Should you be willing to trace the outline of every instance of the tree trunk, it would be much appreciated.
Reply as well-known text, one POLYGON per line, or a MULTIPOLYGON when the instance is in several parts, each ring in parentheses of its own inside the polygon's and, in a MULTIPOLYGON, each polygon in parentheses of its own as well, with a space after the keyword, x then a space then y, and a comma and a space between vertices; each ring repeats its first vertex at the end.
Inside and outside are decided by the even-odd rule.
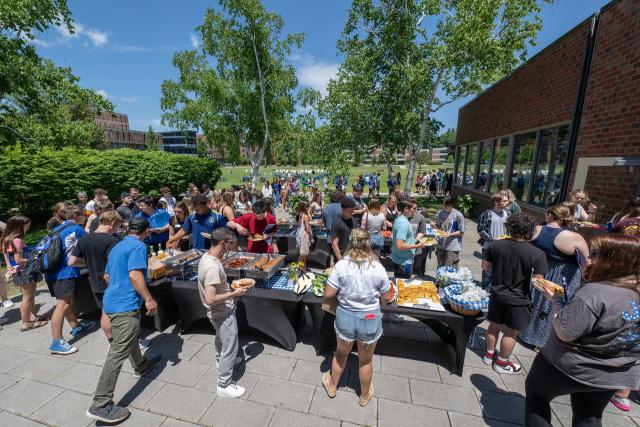
POLYGON ((387 159, 386 163, 388 175, 389 177, 393 175, 393 166, 391 160, 387 159))
POLYGON ((422 124, 421 123, 420 136, 416 145, 412 146, 412 150, 410 150, 409 168, 407 172, 407 178, 405 182, 405 188, 404 192, 407 196, 410 194, 417 161, 417 157, 423 146, 429 147, 430 142, 429 119, 432 105, 436 95, 437 90, 440 84, 444 70, 440 70, 436 79, 433 85, 432 91, 427 100, 425 100, 422 124))
POLYGON ((253 49, 258 73, 260 90, 260 95, 261 107, 265 129, 264 133, 263 142, 260 148, 256 152, 251 161, 252 163, 252 184, 254 189, 257 188, 257 180, 259 167, 269 142, 269 125, 266 108, 265 99, 265 80, 261 69, 259 57, 254 33, 252 35, 253 49))

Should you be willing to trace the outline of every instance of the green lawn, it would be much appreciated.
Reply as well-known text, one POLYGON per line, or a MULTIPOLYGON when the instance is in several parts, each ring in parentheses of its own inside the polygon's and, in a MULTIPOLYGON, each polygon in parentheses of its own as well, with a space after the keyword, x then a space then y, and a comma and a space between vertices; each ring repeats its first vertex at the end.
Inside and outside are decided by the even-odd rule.
MULTIPOLYGON (((242 182, 243 175, 250 176, 251 172, 250 166, 221 166, 222 178, 216 187, 221 188, 226 188, 234 184, 238 185, 247 184, 242 182)), ((386 190, 387 169, 385 165, 364 165, 351 168, 350 173, 349 183, 352 183, 354 178, 361 174, 365 175, 374 172, 380 172, 383 178, 382 187, 386 190)), ((271 179, 275 170, 285 169, 298 171, 305 170, 317 170, 320 168, 306 165, 301 166, 274 166, 262 167, 258 170, 261 175, 271 179)), ((441 165, 418 165, 417 171, 437 169, 444 167, 441 165)), ((405 166, 396 165, 393 172, 400 172, 404 181, 407 170, 405 166)), ((332 187, 332 181, 330 181, 330 187, 332 187)))

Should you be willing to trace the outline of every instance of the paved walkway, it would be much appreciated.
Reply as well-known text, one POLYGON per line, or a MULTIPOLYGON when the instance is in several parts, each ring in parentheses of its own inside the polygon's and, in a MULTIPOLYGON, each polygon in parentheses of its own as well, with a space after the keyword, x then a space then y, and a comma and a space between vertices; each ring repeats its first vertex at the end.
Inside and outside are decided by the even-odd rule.
MULTIPOLYGON (((149 333, 152 345, 147 352, 166 355, 167 361, 139 380, 133 378, 130 365, 126 361, 118 382, 115 400, 132 410, 132 416, 120 425, 165 427, 197 425, 230 426, 385 426, 509 426, 522 424, 525 374, 508 376, 498 375, 481 362, 484 326, 478 328, 478 337, 467 354, 463 378, 451 374, 449 358, 434 332, 409 319, 401 325, 385 324, 385 333, 376 350, 373 381, 376 388, 376 396, 367 408, 361 408, 354 390, 357 386, 357 360, 352 356, 337 397, 329 400, 320 383, 321 374, 329 369, 328 359, 316 355, 308 340, 309 330, 293 352, 283 350, 262 337, 240 336, 245 360, 236 374, 236 380, 248 390, 242 399, 217 399, 215 388, 217 372, 214 364, 213 335, 211 330, 180 336, 172 327, 162 333, 149 333)), ((95 331, 74 343, 80 350, 71 356, 52 356, 47 351, 51 330, 47 327, 24 333, 19 332, 17 306, 5 314, 12 320, 0 333, 0 426, 29 426, 50 425, 67 427, 93 425, 84 415, 90 401, 107 352, 106 342, 100 331, 95 331)), ((603 419, 606 426, 640 426, 640 406, 635 402, 630 416, 625 416, 610 404, 603 419)), ((477 248, 475 230, 470 230, 465 237, 464 262, 479 275, 479 261, 473 254, 477 248)), ((571 411, 567 397, 553 403, 554 426, 570 426, 571 411)), ((535 354, 519 345, 514 354, 525 370, 530 367, 535 354)), ((36 299, 40 312, 53 307, 53 301, 42 289, 36 299)), ((435 260, 429 260, 428 271, 434 272, 435 260)))

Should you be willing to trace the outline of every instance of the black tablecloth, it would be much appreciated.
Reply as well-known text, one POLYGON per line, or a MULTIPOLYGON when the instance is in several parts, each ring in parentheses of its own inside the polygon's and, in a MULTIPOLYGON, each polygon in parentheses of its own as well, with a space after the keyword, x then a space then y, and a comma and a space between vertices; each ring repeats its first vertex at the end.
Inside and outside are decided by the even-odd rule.
MULTIPOLYGON (((381 312, 410 316, 424 323, 432 329, 442 340, 452 352, 455 360, 454 365, 454 373, 461 376, 463 371, 467 345, 468 341, 476 326, 486 319, 485 313, 477 317, 463 316, 449 311, 443 312, 405 307, 398 307, 394 305, 386 305, 381 307, 381 312)), ((336 346, 336 338, 333 326, 335 316, 322 310, 321 306, 322 300, 309 292, 303 300, 310 312, 313 322, 313 341, 318 353, 326 353, 334 350, 336 346)))

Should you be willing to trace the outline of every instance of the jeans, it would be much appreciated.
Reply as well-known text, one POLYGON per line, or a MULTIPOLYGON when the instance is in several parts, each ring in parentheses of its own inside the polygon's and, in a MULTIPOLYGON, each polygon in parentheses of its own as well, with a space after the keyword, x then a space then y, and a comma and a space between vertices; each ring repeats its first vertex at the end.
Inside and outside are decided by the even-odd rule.
POLYGON ((459 263, 460 258, 459 255, 459 251, 451 251, 439 248, 436 248, 436 254, 438 267, 447 266, 452 266, 457 268, 459 263))
POLYGON ((136 372, 142 372, 147 362, 141 353, 138 342, 140 330, 140 311, 134 311, 128 312, 108 314, 112 324, 112 329, 113 339, 110 345, 109 351, 100 376, 93 400, 92 407, 96 408, 100 408, 113 403, 113 395, 117 380, 123 363, 128 357, 136 372))
POLYGON ((373 344, 378 341, 382 334, 382 315, 379 308, 373 310, 361 312, 353 312, 338 305, 336 309, 336 316, 334 326, 337 336, 342 340, 346 342, 352 342, 356 340, 364 344, 373 344))
POLYGON ((224 313, 213 313, 212 317, 210 320, 216 331, 215 341, 216 357, 218 364, 218 386, 224 388, 228 386, 232 379, 234 363, 238 350, 238 330, 235 313, 232 311, 224 313))
POLYGON ((550 402, 556 397, 569 394, 571 399, 571 405, 573 413, 572 422, 572 427, 602 427, 602 415, 604 410, 615 391, 593 387, 578 382, 569 377, 550 363, 542 354, 538 354, 535 358, 530 371, 526 379, 525 418, 525 426, 532 427, 551 426, 551 413, 550 402))

